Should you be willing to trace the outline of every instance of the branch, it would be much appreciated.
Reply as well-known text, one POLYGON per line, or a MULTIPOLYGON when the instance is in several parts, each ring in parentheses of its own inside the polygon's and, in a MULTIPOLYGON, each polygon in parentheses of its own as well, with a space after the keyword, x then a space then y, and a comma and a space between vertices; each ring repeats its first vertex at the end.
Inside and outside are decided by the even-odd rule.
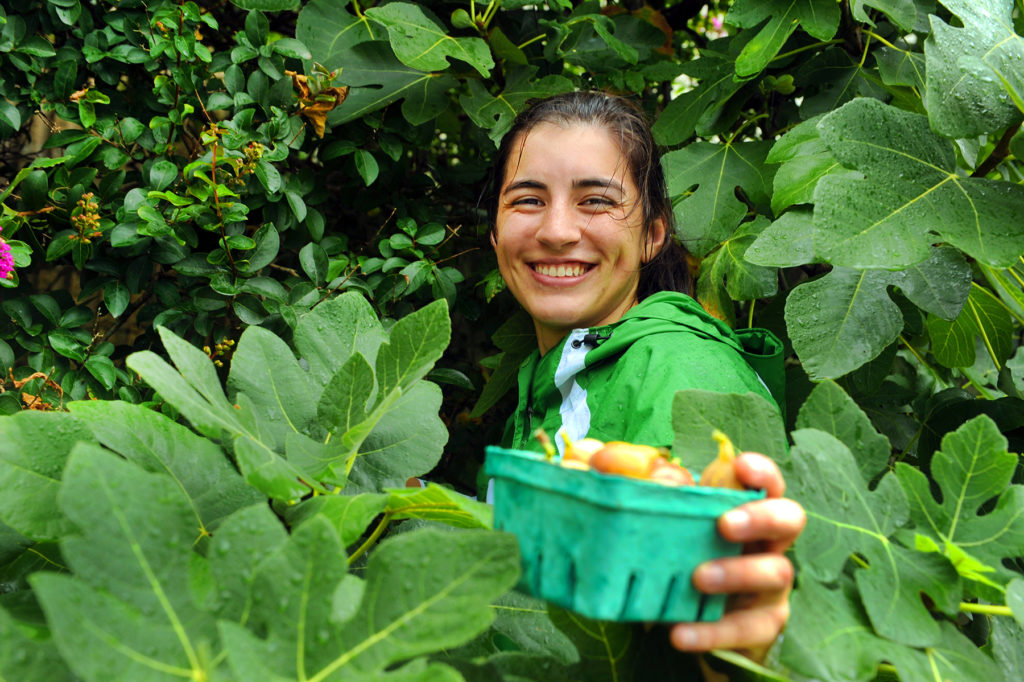
POLYGON ((991 153, 977 168, 971 175, 971 177, 984 177, 993 170, 1008 156, 1010 142, 1021 126, 1020 122, 1006 130, 991 153))

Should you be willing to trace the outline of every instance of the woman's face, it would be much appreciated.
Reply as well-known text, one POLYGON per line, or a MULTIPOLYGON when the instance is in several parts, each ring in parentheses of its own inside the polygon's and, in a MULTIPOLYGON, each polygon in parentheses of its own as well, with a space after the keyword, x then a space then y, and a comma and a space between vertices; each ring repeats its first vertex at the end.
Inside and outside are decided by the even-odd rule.
POLYGON ((604 128, 580 124, 564 126, 541 122, 513 144, 498 201, 495 229, 492 238, 501 274, 515 297, 533 318, 542 355, 573 329, 614 323, 635 303, 640 268, 663 244, 665 225, 658 220, 644 240, 639 192, 632 179, 625 158, 611 134, 604 128))

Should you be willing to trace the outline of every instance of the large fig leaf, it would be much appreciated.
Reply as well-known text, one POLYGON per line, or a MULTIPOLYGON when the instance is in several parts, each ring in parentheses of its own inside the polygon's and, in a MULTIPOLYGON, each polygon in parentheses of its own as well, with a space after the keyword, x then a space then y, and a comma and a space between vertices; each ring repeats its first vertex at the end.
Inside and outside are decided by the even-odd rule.
POLYGON ((816 252, 834 265, 847 267, 898 269, 927 259, 932 244, 942 239, 980 261, 998 267, 1009 267, 1024 251, 1024 224, 1005 217, 1024 214, 1024 188, 1007 182, 965 177, 957 172, 953 143, 931 131, 927 117, 895 109, 871 98, 858 98, 824 117, 818 125, 823 140, 840 163, 864 174, 864 180, 827 176, 820 179, 815 189, 816 252))
POLYGON ((1019 455, 1006 452, 1006 440, 990 417, 983 415, 973 419, 943 438, 941 449, 934 454, 931 463, 932 480, 939 486, 941 498, 937 500, 931 489, 932 484, 922 471, 907 464, 897 463, 896 473, 909 501, 911 517, 919 530, 942 544, 949 543, 993 570, 991 575, 1004 583, 1017 575, 1003 566, 1003 558, 1024 557, 1024 486, 1010 485, 1019 455), (992 499, 996 499, 995 508, 982 510, 983 506, 992 499))
POLYGON ((373 424, 373 429, 361 442, 348 477, 353 490, 373 491, 385 487, 401 487, 409 477, 424 475, 434 468, 440 458, 448 436, 447 430, 438 416, 442 395, 439 386, 424 381, 403 392, 373 424))
POLYGON ((400 99, 404 99, 401 110, 406 120, 413 125, 419 125, 437 116, 448 104, 447 92, 457 84, 457 80, 449 74, 428 72, 405 65, 397 59, 388 43, 376 40, 355 45, 344 54, 343 63, 339 65, 344 67, 338 78, 337 83, 353 86, 342 105, 334 109, 328 114, 327 121, 333 125, 337 125, 358 119, 400 99))
POLYGON ((196 529, 200 535, 214 531, 225 516, 240 508, 261 502, 264 498, 258 491, 247 485, 221 448, 161 414, 144 407, 118 401, 76 401, 68 404, 72 413, 82 418, 82 423, 90 428, 100 443, 147 471, 168 473, 189 499, 195 518, 196 529))
POLYGON ((633 668, 637 665, 635 643, 636 631, 632 624, 590 620, 570 611, 555 607, 549 605, 548 611, 551 622, 576 646, 580 660, 578 664, 581 679, 590 680, 608 680, 631 679, 633 668))
POLYGON ((548 75, 541 78, 536 78, 537 67, 515 66, 509 70, 504 89, 497 96, 492 96, 482 82, 473 78, 466 82, 470 94, 460 96, 459 101, 463 109, 476 125, 488 130, 489 137, 497 144, 511 127, 515 117, 522 109, 526 101, 535 98, 541 98, 572 90, 572 81, 560 75, 548 75))
POLYGON ((219 618, 232 620, 244 625, 248 623, 252 609, 254 594, 253 590, 258 566, 266 557, 275 553, 284 545, 288 536, 286 530, 267 505, 256 505, 239 510, 224 520, 211 542, 207 556, 211 575, 217 586, 211 608, 219 618))
POLYGON ((1012 319, 1002 302, 988 290, 980 287, 973 287, 964 306, 957 317, 951 320, 935 315, 929 316, 926 323, 933 353, 937 362, 945 367, 971 367, 976 361, 976 340, 980 337, 997 368, 1004 364, 1013 350, 1013 339, 1016 330, 1012 319))
POLYGON ((60 486, 61 474, 69 454, 77 442, 95 442, 93 435, 83 424, 67 413, 52 412, 23 411, 0 420, 0 494, 0 521, 27 538, 41 541, 58 539, 68 532, 70 526, 55 501, 60 486))
POLYGON ((358 352, 373 366, 379 346, 386 340, 387 336, 373 309, 364 296, 354 292, 347 292, 318 304, 308 313, 300 318, 294 333, 294 342, 300 356, 308 365, 310 375, 318 386, 325 387, 351 356, 358 352))
POLYGON ((483 39, 475 37, 456 37, 448 35, 447 30, 430 10, 416 4, 401 2, 392 2, 384 5, 367 9, 365 14, 387 30, 391 46, 399 60, 408 66, 421 71, 444 71, 450 67, 448 58, 453 57, 472 65, 483 78, 487 78, 494 64, 488 45, 483 39))
POLYGON ((927 76, 924 98, 930 121, 935 130, 948 137, 964 138, 1000 131, 1021 120, 1021 111, 1024 105, 1024 41, 1014 30, 1014 4, 1012 0, 941 0, 943 5, 961 20, 963 27, 953 27, 937 16, 930 16, 931 34, 925 41, 927 76))
POLYGON ((970 269, 961 255, 953 249, 939 248, 932 251, 930 258, 901 271, 836 268, 822 278, 801 284, 792 291, 784 304, 787 328, 795 350, 812 379, 836 378, 852 371, 876 357, 897 338, 904 325, 902 313, 887 291, 889 286, 898 286, 906 297, 923 309, 951 319, 957 315, 970 290, 970 269))
POLYGON ((765 159, 771 143, 763 142, 730 142, 723 144, 696 142, 682 149, 668 153, 663 158, 668 190, 675 205, 678 235, 688 249, 700 257, 731 236, 747 212, 748 206, 736 197, 737 188, 741 189, 748 200, 755 204, 767 204, 774 170, 765 166, 765 159))
POLYGON ((840 9, 838 5, 827 0, 739 0, 731 6, 726 16, 726 22, 745 28, 754 28, 766 19, 769 20, 744 47, 736 59, 736 75, 742 78, 756 75, 776 56, 798 25, 805 31, 819 40, 829 40, 834 36, 839 25, 840 9))
POLYGON ((61 544, 62 552, 74 575, 38 572, 29 579, 40 601, 60 651, 78 675, 89 681, 130 680, 166 680, 169 674, 197 680, 211 677, 213 663, 204 655, 215 647, 217 636, 213 618, 198 609, 189 588, 189 563, 195 535, 195 514, 181 488, 168 475, 149 473, 94 445, 80 444, 70 453, 58 501, 66 516, 81 529, 81 535, 67 537, 61 544))
POLYGON ((489 602, 513 586, 518 577, 519 559, 514 537, 492 532, 444 532, 424 530, 401 534, 381 544, 370 557, 363 587, 347 586, 345 555, 336 532, 326 519, 315 517, 297 528, 285 547, 268 558, 260 567, 253 616, 268 626, 265 640, 232 623, 222 622, 221 627, 232 668, 240 679, 309 680, 381 680, 387 667, 442 648, 461 645, 486 628, 493 618, 489 602), (351 603, 341 609, 352 616, 340 624, 333 601, 321 598, 338 590, 361 600, 357 609, 351 603))
POLYGON ((838 589, 832 589, 816 581, 803 579, 791 598, 792 615, 788 625, 781 652, 782 663, 809 678, 825 680, 877 680, 879 663, 886 662, 894 666, 903 682, 933 682, 938 679, 986 682, 1003 679, 996 664, 949 622, 938 625, 939 636, 934 644, 920 649, 905 646, 874 634, 849 578, 843 577, 838 589))
POLYGON ((302 369, 289 347, 276 334, 257 326, 250 326, 242 333, 232 358, 228 384, 230 394, 244 393, 250 399, 253 420, 260 424, 262 432, 270 436, 268 443, 275 451, 283 451, 289 433, 297 433, 321 439, 325 435, 318 424, 316 396, 310 385, 308 373, 302 369))
POLYGON ((863 480, 872 481, 887 468, 891 451, 889 440, 875 430, 868 417, 839 385, 831 381, 824 381, 815 387, 800 409, 796 423, 797 429, 812 428, 830 434, 843 443, 854 455, 863 480))
POLYGON ((344 68, 346 51, 355 45, 364 42, 383 39, 385 30, 365 17, 358 17, 349 13, 343 5, 326 0, 311 0, 299 12, 296 23, 296 38, 305 44, 315 61, 330 69, 344 68))
POLYGON ((814 262, 814 230, 812 213, 805 209, 791 209, 764 229, 748 247, 744 254, 744 258, 755 265, 781 267, 791 267, 814 262))
POLYGON ((838 174, 843 177, 854 178, 863 177, 858 173, 842 167, 826 146, 817 127, 820 117, 814 117, 795 126, 780 138, 772 147, 766 158, 766 163, 781 164, 774 175, 771 208, 777 213, 795 204, 812 203, 816 185, 821 178, 830 174, 838 174))
POLYGON ((672 423, 675 434, 672 450, 688 468, 699 471, 717 456, 718 446, 711 434, 716 429, 723 431, 732 441, 738 450, 760 452, 780 463, 787 458, 787 442, 782 418, 777 408, 764 398, 754 393, 730 394, 698 390, 682 390, 674 394, 672 408, 672 423))
POLYGON ((852 555, 858 555, 863 566, 854 573, 866 611, 876 632, 894 641, 913 646, 933 646, 941 639, 939 626, 921 599, 921 594, 928 594, 937 610, 951 614, 957 613, 960 595, 959 577, 949 561, 939 555, 917 552, 898 545, 891 537, 909 518, 907 499, 894 476, 887 473, 873 491, 869 491, 852 454, 842 443, 826 433, 811 429, 795 431, 790 465, 786 467, 788 494, 803 505, 807 513, 808 523, 795 548, 801 571, 818 580, 834 581, 852 555))
POLYGON ((427 373, 441 356, 450 339, 450 323, 446 300, 440 299, 398 320, 390 329, 387 342, 381 345, 376 360, 376 374, 380 394, 384 395, 398 388, 405 390, 427 373))
POLYGON ((0 607, 0 680, 45 680, 49 682, 72 682, 76 679, 58 653, 57 647, 51 639, 33 638, 27 635, 7 611, 0 607))

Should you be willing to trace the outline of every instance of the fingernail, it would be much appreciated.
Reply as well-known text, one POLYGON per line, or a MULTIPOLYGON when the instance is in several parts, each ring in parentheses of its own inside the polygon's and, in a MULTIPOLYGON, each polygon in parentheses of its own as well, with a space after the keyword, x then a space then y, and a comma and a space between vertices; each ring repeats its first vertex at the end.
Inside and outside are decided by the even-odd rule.
POLYGON ((740 509, 734 509, 725 513, 724 518, 725 523, 736 533, 742 533, 746 531, 750 525, 751 521, 749 513, 740 509))
POLYGON ((676 639, 680 647, 691 648, 698 644, 698 636, 694 629, 684 626, 677 626, 676 633, 676 639))
POLYGON ((725 576, 725 570, 716 564, 712 563, 703 565, 699 569, 699 581, 703 589, 714 591, 723 584, 725 576))

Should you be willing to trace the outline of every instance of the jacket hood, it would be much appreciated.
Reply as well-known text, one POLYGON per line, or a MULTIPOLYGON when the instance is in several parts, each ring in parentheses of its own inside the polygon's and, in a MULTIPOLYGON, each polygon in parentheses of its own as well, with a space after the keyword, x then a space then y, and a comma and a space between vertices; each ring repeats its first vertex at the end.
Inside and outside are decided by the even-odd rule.
POLYGON ((711 316, 690 296, 676 292, 663 291, 653 294, 626 312, 618 322, 590 329, 595 346, 587 356, 587 364, 590 365, 621 353, 639 339, 648 335, 666 332, 678 332, 681 325, 699 336, 724 343, 740 352, 745 350, 736 334, 726 323, 711 316))

